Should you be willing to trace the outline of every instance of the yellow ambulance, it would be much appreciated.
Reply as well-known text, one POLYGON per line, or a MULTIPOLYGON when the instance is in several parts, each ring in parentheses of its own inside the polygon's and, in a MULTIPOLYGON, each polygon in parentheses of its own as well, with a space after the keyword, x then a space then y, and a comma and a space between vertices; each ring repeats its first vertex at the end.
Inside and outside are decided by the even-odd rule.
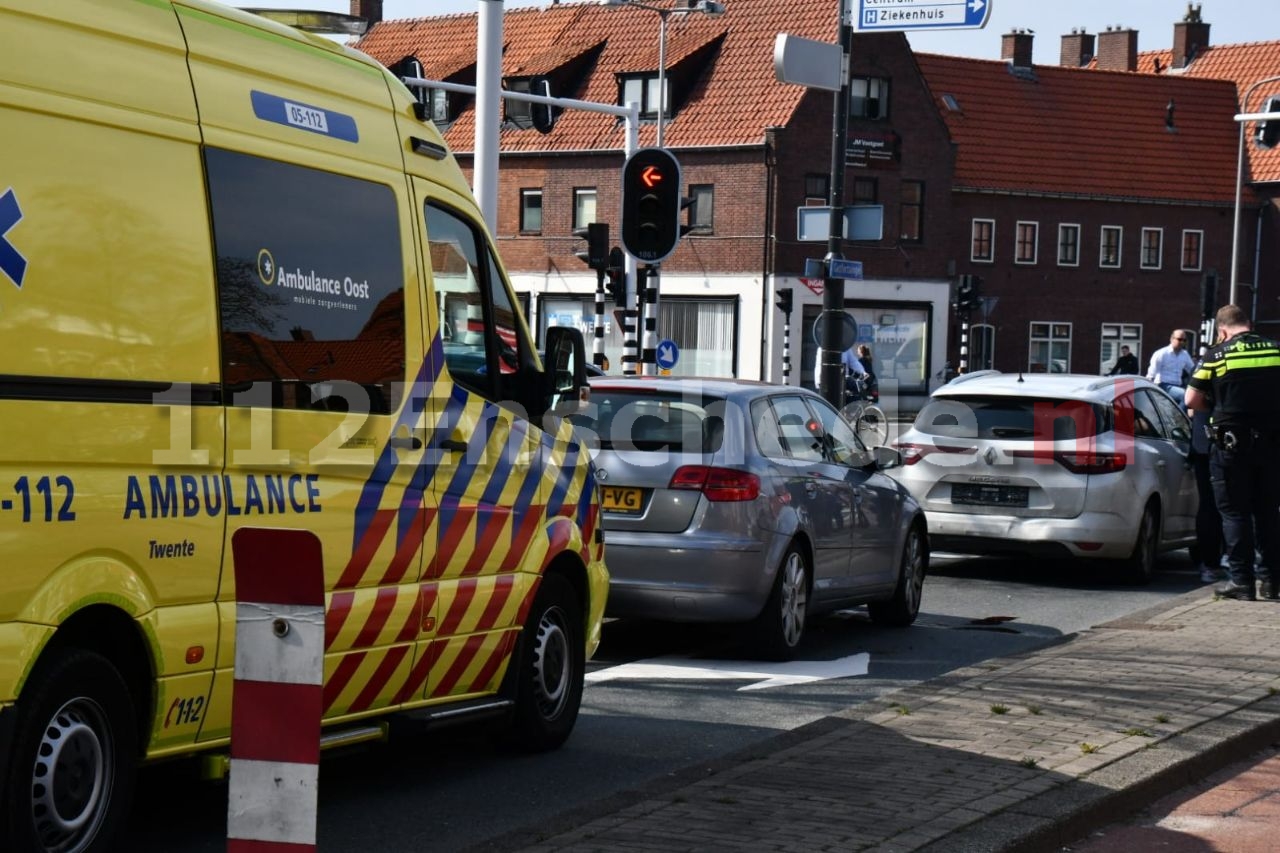
POLYGON ((321 540, 325 590, 324 743, 347 743, 378 733, 374 718, 412 708, 438 720, 499 719, 517 745, 551 749, 567 738, 578 714, 586 660, 597 646, 608 585, 591 462, 564 419, 584 386, 583 342, 577 330, 550 330, 540 357, 461 171, 408 90, 384 68, 359 52, 229 7, 200 0, 0 0, 0 786, 0 850, 107 850, 128 806, 138 763, 229 747, 237 596, 231 538, 245 528, 310 530, 321 540))

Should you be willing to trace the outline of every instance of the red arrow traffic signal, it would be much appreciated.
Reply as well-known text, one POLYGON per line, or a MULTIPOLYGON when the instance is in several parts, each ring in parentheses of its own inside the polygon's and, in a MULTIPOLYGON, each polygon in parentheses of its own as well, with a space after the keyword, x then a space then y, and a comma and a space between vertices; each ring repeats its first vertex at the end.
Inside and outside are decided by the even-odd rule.
POLYGON ((641 179, 647 188, 652 188, 663 180, 662 171, 655 166, 649 165, 642 171, 641 179))

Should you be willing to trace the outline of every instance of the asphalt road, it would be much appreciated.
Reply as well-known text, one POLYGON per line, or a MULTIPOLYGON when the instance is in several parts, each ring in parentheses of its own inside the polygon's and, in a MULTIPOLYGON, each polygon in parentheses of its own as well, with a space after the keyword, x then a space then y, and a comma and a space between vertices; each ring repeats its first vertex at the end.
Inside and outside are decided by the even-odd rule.
MULTIPOLYGON (((890 691, 985 659, 1026 650, 1153 605, 1199 585, 1184 551, 1163 558, 1158 579, 1147 588, 1113 584, 1108 570, 1083 564, 939 557, 926 584, 921 616, 911 629, 878 629, 856 610, 813 623, 801 661, 779 672, 738 656, 730 630, 622 622, 609 623, 588 677, 603 680, 588 684, 578 725, 568 744, 556 753, 529 756, 508 751, 477 730, 426 731, 413 718, 398 718, 389 742, 326 757, 321 764, 319 846, 321 851, 454 851, 471 847, 496 850, 534 839, 558 814, 652 782, 890 691), (761 686, 769 678, 784 682, 761 686)), ((145 769, 130 830, 121 848, 137 852, 225 850, 225 784, 198 781, 188 761, 145 769)))

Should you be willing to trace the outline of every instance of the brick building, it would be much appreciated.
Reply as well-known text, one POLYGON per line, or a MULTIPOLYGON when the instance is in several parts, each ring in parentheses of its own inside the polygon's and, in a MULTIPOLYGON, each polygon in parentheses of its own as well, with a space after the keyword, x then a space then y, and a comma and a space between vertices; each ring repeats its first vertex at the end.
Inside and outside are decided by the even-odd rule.
MULTIPOLYGON (((864 262, 864 280, 846 286, 846 303, 861 338, 872 345, 881 378, 916 400, 938 384, 961 354, 950 300, 958 275, 978 275, 984 300, 972 313, 970 365, 1010 370, 1103 371, 1126 341, 1144 358, 1176 327, 1197 327, 1201 276, 1230 269, 1235 186, 1237 88, 1280 53, 1280 42, 1212 48, 1198 9, 1189 9, 1168 52, 1137 53, 1137 34, 1126 30, 1064 34, 1061 66, 1032 66, 1030 33, 1007 33, 1000 61, 913 54, 902 34, 855 35, 845 181, 847 202, 882 207, 882 237, 845 243, 844 255, 864 262)), ((732 0, 718 19, 687 11, 691 0, 672 0, 667 18, 668 117, 664 142, 680 160, 694 228, 663 266, 661 331, 683 348, 678 372, 782 379, 781 313, 772 306, 778 288, 794 289, 791 383, 812 382, 814 350, 810 329, 820 309, 821 282, 803 278, 804 260, 823 256, 826 243, 798 240, 798 209, 826 203, 831 150, 832 94, 776 82, 772 56, 778 32, 834 43, 838 24, 825 4, 732 0)), ((503 113, 496 241, 537 333, 553 323, 592 324, 594 277, 572 254, 582 246, 571 230, 594 220, 610 222, 617 243, 624 130, 615 116, 565 111, 548 134, 533 129, 529 111, 516 106, 503 113)), ((641 102, 640 146, 655 144, 659 15, 643 9, 566 2, 505 13, 503 86, 526 91, 546 78, 557 96, 606 103, 641 102)), ((414 56, 428 79, 475 84, 475 15, 379 22, 381 3, 353 0, 352 8, 377 22, 357 46, 390 66, 414 56)), ((1276 270, 1274 196, 1264 189, 1280 180, 1280 161, 1250 145, 1242 221, 1242 281, 1255 281, 1253 248, 1262 221, 1261 295, 1276 270)), ((429 108, 465 169, 471 166, 475 118, 472 97, 435 91, 429 108)), ((616 369, 621 339, 609 317, 609 355, 616 369)))

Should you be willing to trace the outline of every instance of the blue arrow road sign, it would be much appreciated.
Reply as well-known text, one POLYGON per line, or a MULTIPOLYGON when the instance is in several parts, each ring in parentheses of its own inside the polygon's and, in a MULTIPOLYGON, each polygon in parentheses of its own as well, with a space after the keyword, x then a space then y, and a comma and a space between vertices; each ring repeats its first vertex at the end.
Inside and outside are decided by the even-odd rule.
POLYGON ((679 350, 676 344, 669 339, 665 339, 659 342, 656 352, 655 359, 657 366, 664 370, 670 370, 675 366, 679 359, 679 350))
POLYGON ((28 261, 6 239, 7 232, 23 218, 15 192, 10 187, 0 199, 0 271, 13 281, 16 286, 21 289, 28 261))
POLYGON ((851 23, 856 31, 896 31, 942 29, 981 28, 986 25, 991 9, 991 0, 858 0, 855 15, 851 23))

